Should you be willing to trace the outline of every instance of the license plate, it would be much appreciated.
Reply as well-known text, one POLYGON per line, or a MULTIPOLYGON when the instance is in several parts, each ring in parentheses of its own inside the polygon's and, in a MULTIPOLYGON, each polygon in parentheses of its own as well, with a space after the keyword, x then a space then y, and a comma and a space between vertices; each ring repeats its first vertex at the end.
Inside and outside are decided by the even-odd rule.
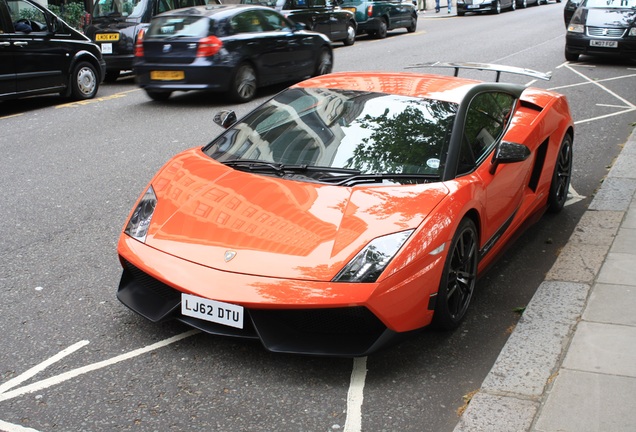
POLYGON ((101 46, 101 50, 102 54, 112 54, 112 43, 102 43, 101 46))
POLYGON ((466 7, 469 9, 476 9, 480 7, 480 5, 467 5, 466 7))
POLYGON ((188 316, 236 328, 243 329, 244 308, 237 305, 211 300, 188 294, 182 293, 181 298, 181 311, 182 315, 188 316))
POLYGON ((590 46, 598 47, 613 48, 617 48, 618 46, 618 42, 616 41, 595 40, 594 40, 590 40, 590 46))
POLYGON ((103 34, 96 34, 95 36, 95 40, 99 42, 102 41, 118 41, 119 39, 119 33, 105 33, 103 34))
POLYGON ((182 80, 186 77, 183 71, 150 71, 150 79, 153 80, 169 81, 178 80, 182 80))

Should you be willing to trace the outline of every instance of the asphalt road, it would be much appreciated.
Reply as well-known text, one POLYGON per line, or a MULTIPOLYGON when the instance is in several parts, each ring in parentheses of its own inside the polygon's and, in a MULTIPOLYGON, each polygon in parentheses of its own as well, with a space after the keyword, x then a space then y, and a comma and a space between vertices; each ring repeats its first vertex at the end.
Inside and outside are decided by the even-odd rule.
MULTIPOLYGON (((527 304, 571 232, 636 121, 636 65, 599 59, 589 63, 565 64, 563 56, 564 29, 561 2, 493 16, 421 17, 417 33, 393 32, 386 40, 359 39, 354 46, 335 48, 335 70, 404 70, 432 72, 410 67, 426 61, 475 61, 505 64, 553 72, 552 81, 532 83, 568 95, 576 123, 572 203, 558 216, 547 216, 526 231, 480 281, 466 322, 454 333, 424 331, 390 349, 364 359, 331 359, 269 354, 257 343, 199 334, 180 324, 150 324, 127 309, 114 298, 120 274, 116 253, 116 240, 131 207, 154 172, 172 155, 185 148, 203 145, 221 131, 212 121, 215 112, 229 106, 216 95, 196 93, 175 96, 167 103, 153 103, 127 77, 101 88, 97 99, 79 104, 48 96, 0 104, 0 357, 0 430, 14 431, 200 431, 449 431, 454 428, 464 395, 478 389, 519 317, 514 310, 527 304)), ((241 116, 259 102, 233 107, 241 116)), ((280 87, 261 91, 259 101, 273 95, 280 87)), ((527 83, 527 78, 507 76, 506 80, 527 83)), ((478 71, 464 75, 491 80, 478 71)))

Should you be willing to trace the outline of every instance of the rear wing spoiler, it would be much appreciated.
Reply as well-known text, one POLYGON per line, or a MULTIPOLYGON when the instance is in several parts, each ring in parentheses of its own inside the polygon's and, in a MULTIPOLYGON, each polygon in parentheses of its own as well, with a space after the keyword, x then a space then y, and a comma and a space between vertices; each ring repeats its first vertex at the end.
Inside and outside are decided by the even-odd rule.
POLYGON ((423 68, 427 67, 434 68, 455 68, 454 76, 457 77, 460 69, 471 69, 496 72, 496 82, 498 82, 502 73, 506 73, 529 76, 535 78, 545 80, 550 80, 552 75, 551 72, 544 73, 528 69, 510 66, 484 63, 462 62, 458 63, 448 62, 428 62, 406 67, 409 68, 423 68))

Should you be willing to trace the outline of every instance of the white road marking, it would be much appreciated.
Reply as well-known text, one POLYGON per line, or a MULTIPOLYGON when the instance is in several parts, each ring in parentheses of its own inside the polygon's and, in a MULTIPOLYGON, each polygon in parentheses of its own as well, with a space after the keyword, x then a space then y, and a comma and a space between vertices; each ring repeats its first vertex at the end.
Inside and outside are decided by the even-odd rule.
POLYGON ((578 194, 573 187, 571 183, 570 184, 568 193, 568 197, 564 205, 566 206, 574 204, 577 202, 584 200, 587 197, 578 194))
POLYGON ((39 432, 35 429, 34 429, 17 425, 6 422, 0 420, 0 431, 7 432, 39 432))
POLYGON ((86 373, 94 371, 138 356, 158 349, 199 333, 199 330, 192 330, 158 342, 100 362, 78 368, 28 385, 17 389, 0 394, 0 402, 38 391, 61 383, 86 373))
POLYGON ((89 341, 81 341, 63 350, 54 356, 43 362, 33 367, 25 372, 6 382, 0 386, 0 395, 13 388, 44 370, 44 369, 76 351, 89 343, 89 341))
POLYGON ((367 371, 367 357, 362 357, 358 358, 354 358, 353 367, 348 395, 347 398, 347 411, 346 420, 344 428, 344 432, 357 432, 361 431, 363 393, 367 371))

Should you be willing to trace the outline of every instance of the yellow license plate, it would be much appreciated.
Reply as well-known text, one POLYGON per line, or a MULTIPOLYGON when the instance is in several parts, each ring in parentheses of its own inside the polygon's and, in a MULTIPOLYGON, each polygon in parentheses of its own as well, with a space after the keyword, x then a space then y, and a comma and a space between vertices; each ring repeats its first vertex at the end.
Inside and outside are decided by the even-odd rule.
POLYGON ((185 77, 184 71, 150 71, 150 79, 153 80, 169 81, 178 80, 183 80, 185 77))
POLYGON ((118 41, 120 36, 119 33, 107 33, 103 34, 96 34, 95 36, 95 40, 98 41, 118 41))

